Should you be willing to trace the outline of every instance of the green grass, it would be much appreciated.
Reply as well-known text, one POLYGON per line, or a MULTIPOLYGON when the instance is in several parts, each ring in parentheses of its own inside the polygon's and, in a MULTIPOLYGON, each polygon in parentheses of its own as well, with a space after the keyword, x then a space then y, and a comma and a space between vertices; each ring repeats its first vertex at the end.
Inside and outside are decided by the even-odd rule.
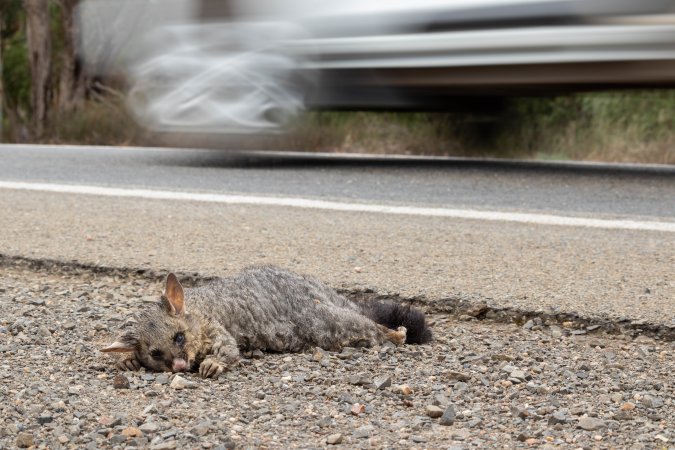
MULTIPOLYGON (((254 144, 255 148, 269 148, 350 153, 493 157, 550 160, 576 160, 675 164, 675 91, 648 91, 599 93, 553 98, 517 99, 509 102, 504 110, 492 116, 440 113, 311 112, 299 118, 287 136, 262 138, 254 144)), ((97 101, 89 100, 84 109, 68 114, 53 117, 43 142, 60 143, 121 145, 176 145, 246 147, 236 139, 228 139, 225 145, 218 139, 207 140, 188 135, 179 140, 168 140, 143 131, 129 116, 120 100, 106 99, 97 101)))
POLYGON ((553 98, 516 99, 509 102, 504 110, 489 117, 471 115, 426 113, 363 113, 325 112, 309 113, 296 125, 294 137, 291 141, 298 147, 340 152, 382 153, 469 156, 554 160, 588 160, 675 164, 675 117, 675 91, 637 91, 588 94, 553 98))

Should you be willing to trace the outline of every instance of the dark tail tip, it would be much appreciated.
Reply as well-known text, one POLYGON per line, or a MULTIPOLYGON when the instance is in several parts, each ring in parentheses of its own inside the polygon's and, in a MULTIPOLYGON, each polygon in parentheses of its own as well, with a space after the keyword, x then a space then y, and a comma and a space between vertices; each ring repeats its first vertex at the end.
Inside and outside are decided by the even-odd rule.
POLYGON ((365 305, 365 309, 368 316, 374 321, 391 329, 395 329, 401 326, 406 327, 407 331, 406 343, 419 344, 424 344, 432 341, 432 333, 428 326, 423 312, 409 305, 404 305, 392 302, 384 301, 372 301, 365 305))

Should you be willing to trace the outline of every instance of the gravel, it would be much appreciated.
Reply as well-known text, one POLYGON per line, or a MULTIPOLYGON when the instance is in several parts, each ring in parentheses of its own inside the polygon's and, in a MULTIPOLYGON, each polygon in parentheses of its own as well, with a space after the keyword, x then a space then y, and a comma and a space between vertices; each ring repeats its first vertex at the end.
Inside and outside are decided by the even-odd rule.
POLYGON ((606 334, 599 328, 578 335, 573 327, 541 320, 529 327, 439 314, 429 315, 436 338, 430 345, 349 349, 339 353, 318 350, 304 354, 251 354, 240 366, 214 380, 204 380, 193 374, 168 374, 118 371, 98 349, 108 341, 110 334, 136 309, 157 296, 161 283, 149 276, 58 267, 36 268, 24 263, 0 260, 0 399, 0 448, 141 448, 162 449, 185 448, 221 449, 234 448, 532 448, 673 448, 675 444, 673 378, 675 371, 675 343, 642 335, 606 334))

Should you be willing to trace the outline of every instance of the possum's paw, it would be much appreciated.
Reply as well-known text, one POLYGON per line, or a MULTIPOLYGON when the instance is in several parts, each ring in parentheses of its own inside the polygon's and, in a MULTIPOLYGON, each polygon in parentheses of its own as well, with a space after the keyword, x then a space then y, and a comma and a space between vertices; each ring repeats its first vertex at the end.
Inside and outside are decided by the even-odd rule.
POLYGON ((213 357, 207 357, 199 366, 199 375, 205 378, 211 377, 216 378, 224 371, 225 367, 220 361, 213 357))
POLYGON ((396 345, 401 345, 405 343, 407 335, 407 330, 404 326, 399 326, 395 331, 391 331, 387 333, 387 337, 389 341, 390 341, 396 345))
POLYGON ((140 362, 134 357, 126 358, 121 360, 117 362, 117 368, 121 370, 130 371, 136 371, 140 370, 141 366, 140 362))

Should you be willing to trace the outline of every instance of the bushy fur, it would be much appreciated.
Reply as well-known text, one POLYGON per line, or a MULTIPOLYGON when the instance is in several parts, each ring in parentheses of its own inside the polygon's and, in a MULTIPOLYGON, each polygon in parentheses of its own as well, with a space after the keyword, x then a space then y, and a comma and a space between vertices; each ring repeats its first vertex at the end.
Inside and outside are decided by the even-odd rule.
POLYGON ((138 314, 134 324, 122 333, 113 344, 102 350, 127 353, 119 365, 125 369, 137 369, 142 366, 152 370, 198 370, 204 376, 215 376, 238 360, 240 350, 260 350, 278 352, 299 352, 315 347, 336 351, 346 346, 373 346, 388 341, 400 344, 406 341, 406 327, 409 342, 422 343, 431 340, 431 333, 426 327, 423 314, 413 308, 379 302, 366 307, 352 302, 314 278, 299 275, 271 266, 247 268, 234 278, 219 279, 199 287, 183 289, 173 275, 168 276, 166 292, 158 305, 138 314))

